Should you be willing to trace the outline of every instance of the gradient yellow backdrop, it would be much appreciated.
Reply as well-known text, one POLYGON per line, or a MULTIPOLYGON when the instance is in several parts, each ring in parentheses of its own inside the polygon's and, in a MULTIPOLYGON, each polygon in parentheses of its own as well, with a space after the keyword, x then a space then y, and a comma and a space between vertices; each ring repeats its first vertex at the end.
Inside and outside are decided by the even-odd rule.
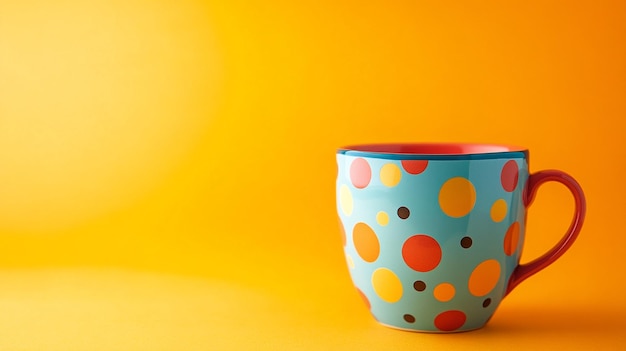
MULTIPOLYGON (((33 328, 42 336, 38 341, 18 333, 4 340, 17 349, 84 349, 75 340, 97 340, 101 349, 237 349, 256 339, 270 349, 415 347, 421 343, 433 349, 464 346, 523 348, 551 345, 578 347, 588 341, 607 348, 626 346, 617 332, 626 327, 623 272, 626 241, 621 221, 626 210, 626 3, 622 1, 173 1, 25 1, 0 1, 0 263, 2 284, 0 304, 10 311, 0 322, 1 328, 33 328), (375 325, 350 286, 342 255, 334 205, 335 149, 344 144, 395 141, 452 141, 505 143, 526 146, 531 149, 531 171, 555 167, 573 175, 583 186, 588 200, 588 217, 578 242, 561 260, 522 285, 505 301, 488 328, 478 332, 447 337, 396 332, 375 325), (248 317, 241 324, 201 318, 215 313, 248 317), (86 316, 71 314, 86 306, 99 323, 81 323, 86 316), (50 325, 58 325, 67 333, 78 327, 85 339, 56 332, 50 325), (153 310, 155 302, 176 307, 153 310), (118 324, 127 313, 135 323, 118 324), (42 315, 28 308, 38 304, 42 315)), ((531 209, 524 260, 539 256, 557 241, 570 221, 574 201, 562 186, 544 185, 531 209)))

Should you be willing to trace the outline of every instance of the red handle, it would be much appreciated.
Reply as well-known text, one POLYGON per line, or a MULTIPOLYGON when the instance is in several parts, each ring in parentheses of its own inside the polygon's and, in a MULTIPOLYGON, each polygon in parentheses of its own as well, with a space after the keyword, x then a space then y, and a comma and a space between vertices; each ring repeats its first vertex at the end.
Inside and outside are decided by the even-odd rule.
POLYGON ((530 205, 540 185, 546 182, 555 181, 564 184, 571 192, 575 200, 575 212, 574 217, 567 232, 559 242, 545 254, 538 258, 526 264, 522 264, 518 265, 510 277, 506 293, 505 295, 509 293, 519 284, 523 281, 551 264, 564 254, 573 244, 579 233, 585 216, 586 208, 586 204, 584 194, 579 184, 570 176, 562 171, 554 170, 545 170, 533 174, 529 177, 526 191, 523 195, 524 203, 527 208, 530 205))

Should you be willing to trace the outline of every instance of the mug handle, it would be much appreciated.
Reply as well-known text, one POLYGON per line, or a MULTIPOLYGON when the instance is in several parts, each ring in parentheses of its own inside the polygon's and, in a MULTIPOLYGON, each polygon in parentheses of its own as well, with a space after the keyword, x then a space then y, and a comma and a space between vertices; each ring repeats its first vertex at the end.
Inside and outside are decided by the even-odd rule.
POLYGON ((505 295, 507 295, 518 285, 523 281, 551 264, 563 255, 572 245, 580 232, 584 219, 586 211, 586 202, 582 189, 576 180, 572 177, 564 172, 556 170, 543 170, 530 175, 523 196, 524 205, 528 208, 534 199, 536 192, 540 185, 546 182, 553 181, 561 183, 567 187, 574 197, 575 203, 575 211, 574 216, 569 228, 566 233, 556 245, 543 255, 526 264, 518 264, 510 277, 505 295))

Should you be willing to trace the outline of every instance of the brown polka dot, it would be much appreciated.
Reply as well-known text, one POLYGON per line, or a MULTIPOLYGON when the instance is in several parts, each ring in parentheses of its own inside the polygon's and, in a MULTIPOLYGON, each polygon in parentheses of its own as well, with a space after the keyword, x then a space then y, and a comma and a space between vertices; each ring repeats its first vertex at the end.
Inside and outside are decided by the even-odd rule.
POLYGON ((403 317, 406 322, 410 323, 414 323, 415 321, 415 317, 413 315, 409 314, 405 314, 403 317))
POLYGON ((426 288, 426 286, 425 282, 421 281, 415 281, 413 285, 413 286, 416 291, 420 291, 420 292, 425 290, 426 288))
POLYGON ((484 300, 482 304, 482 305, 484 308, 488 307, 491 303, 492 300, 489 298, 488 298, 484 300))
POLYGON ((469 248, 471 247, 473 242, 471 238, 467 236, 465 237, 463 237, 460 243, 463 248, 469 248))
POLYGON ((401 206, 403 207, 398 208, 397 213, 398 217, 402 219, 406 219, 409 217, 410 213, 409 209, 407 207, 401 206))

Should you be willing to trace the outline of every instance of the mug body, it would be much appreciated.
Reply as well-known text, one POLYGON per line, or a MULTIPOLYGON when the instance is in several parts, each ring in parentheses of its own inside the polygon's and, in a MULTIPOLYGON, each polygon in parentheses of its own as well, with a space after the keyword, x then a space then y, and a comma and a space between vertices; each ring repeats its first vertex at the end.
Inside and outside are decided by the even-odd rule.
POLYGON ((508 281, 519 262, 524 239, 526 210, 523 199, 525 186, 528 178, 528 151, 521 148, 493 145, 455 144, 391 144, 348 147, 337 151, 338 174, 336 184, 337 204, 346 261, 354 285, 375 319, 385 325, 405 330, 432 332, 454 332, 478 329, 486 324, 506 294, 508 281))

